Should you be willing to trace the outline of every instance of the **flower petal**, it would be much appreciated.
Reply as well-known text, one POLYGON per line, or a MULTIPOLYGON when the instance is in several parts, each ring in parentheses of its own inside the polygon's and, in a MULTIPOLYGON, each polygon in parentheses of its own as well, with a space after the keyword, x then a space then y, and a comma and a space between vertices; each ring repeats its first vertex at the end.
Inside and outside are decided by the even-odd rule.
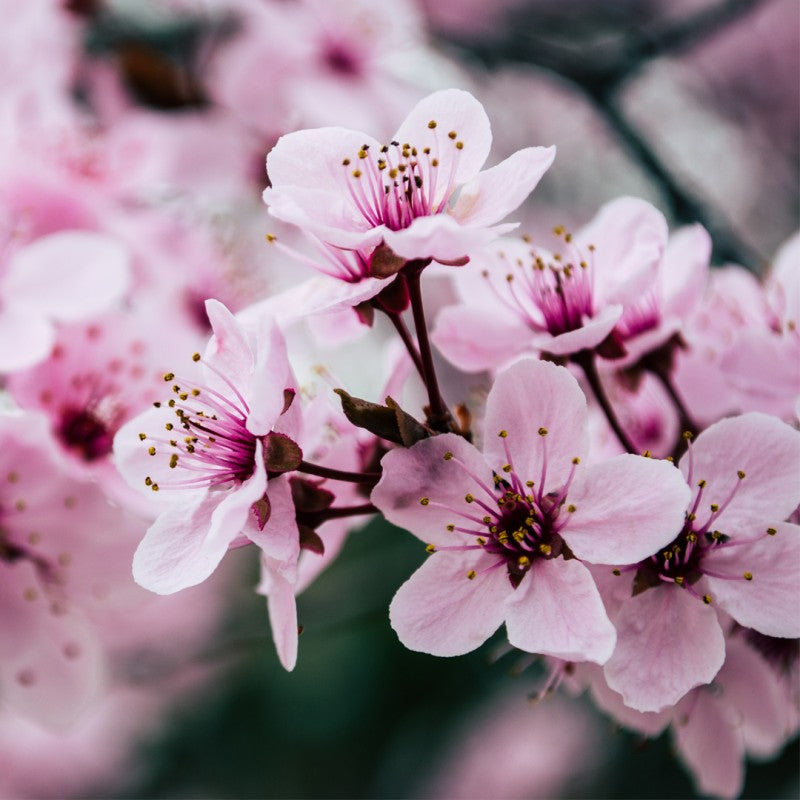
POLYGON ((481 308, 466 306, 450 306, 441 311, 431 338, 445 358, 460 369, 469 372, 493 369, 515 357, 525 350, 530 334, 526 326, 509 317, 489 313, 481 308))
POLYGON ((634 564, 648 557, 672 541, 682 528, 691 492, 680 472, 669 462, 627 454, 623 454, 578 471, 568 493, 567 502, 576 508, 570 514, 562 534, 577 558, 600 564, 634 564))
POLYGON ((441 199, 441 190, 450 175, 453 186, 464 183, 477 175, 489 154, 492 139, 490 122, 481 103, 465 90, 447 89, 435 92, 420 101, 409 114, 396 132, 394 139, 402 143, 408 143, 421 152, 426 147, 431 147, 431 155, 439 159, 437 194, 437 199, 441 199), (455 148, 458 141, 464 143, 461 149, 455 148), (456 136, 451 139, 450 132, 455 132, 456 136), (435 127, 430 126, 431 121, 436 122, 435 127))
POLYGON ((468 528, 485 529, 485 524, 466 519, 465 515, 481 519, 484 515, 484 510, 464 500, 468 494, 488 502, 495 502, 494 497, 480 487, 479 480, 489 487, 493 487, 493 473, 478 450, 462 438, 453 434, 443 434, 418 442, 410 448, 397 448, 386 454, 381 462, 383 473, 371 496, 372 501, 390 522, 405 528, 424 541, 440 545, 473 544, 470 535, 447 531, 447 526, 453 524, 468 528), (445 460, 444 455, 452 452, 452 459, 445 460))
POLYGON ((497 165, 480 173, 462 188, 457 201, 451 211, 452 215, 462 223, 476 226, 491 225, 502 219, 520 205, 534 189, 555 158, 556 148, 552 147, 530 147, 518 151, 497 165))
POLYGON ((465 558, 449 553, 438 553, 431 556, 398 590, 390 606, 390 621, 401 642, 409 649, 440 656, 462 655, 475 649, 491 636, 504 620, 504 601, 512 590, 505 569, 494 569, 471 580, 466 575, 470 569, 480 570, 492 565, 492 558, 482 553, 476 558, 465 558))
POLYGON ((416 217, 407 228, 395 231, 387 228, 382 231, 384 240, 394 253, 408 260, 432 258, 441 261, 453 261, 461 258, 471 251, 484 246, 495 240, 499 234, 488 228, 462 225, 449 214, 438 214, 430 216, 416 217))
POLYGON ((265 559, 262 568, 265 574, 258 591, 268 596, 268 614, 274 642, 279 660, 286 671, 292 671, 296 665, 298 646, 298 632, 297 611, 293 583, 268 565, 270 559, 265 559))
POLYGON ((42 237, 17 251, 12 258, 2 282, 4 294, 14 298, 14 302, 57 320, 71 321, 96 315, 106 310, 123 296, 130 282, 129 252, 120 242, 110 236, 93 232, 73 230, 59 232, 42 237))
POLYGON ((692 688, 710 682, 721 668, 725 655, 724 638, 714 609, 684 590, 671 586, 662 586, 647 590, 629 599, 612 618, 619 634, 615 652, 604 668, 609 687, 622 694, 625 704, 639 711, 657 711, 674 704, 692 688))
MULTIPOLYGON (((703 497, 703 502, 723 504, 735 489, 735 496, 714 522, 714 527, 730 535, 739 532, 751 532, 753 525, 766 528, 770 521, 786 519, 800 504, 800 433, 774 417, 755 412, 722 420, 710 426, 695 440, 690 453, 685 454, 680 462, 680 470, 687 476, 692 464, 692 483, 702 480, 708 481, 703 497), (736 472, 741 470, 745 477, 741 480, 736 472)), ((705 519, 698 510, 698 521, 705 519)))
POLYGON ((728 575, 732 579, 705 576, 714 601, 741 625, 754 629, 766 635, 785 638, 800 638, 800 526, 787 523, 775 523, 772 527, 778 532, 773 536, 762 536, 752 543, 740 543, 728 548, 710 548, 703 562, 703 566, 720 575, 728 575), (744 571, 752 575, 752 580, 741 579, 744 571))
POLYGON ((602 664, 610 658, 616 642, 616 633, 607 615, 595 583, 586 567, 576 560, 551 559, 535 561, 533 567, 506 604, 506 625, 510 644, 528 652, 545 654, 573 661, 591 661, 602 664))
POLYGON ((530 359, 521 359, 499 374, 488 397, 484 429, 486 460, 496 469, 507 463, 504 443, 508 448, 515 471, 524 480, 533 480, 539 487, 546 458, 545 488, 560 488, 566 480, 572 467, 572 458, 584 456, 587 446, 587 412, 586 399, 577 382, 567 369, 547 362, 530 359), (541 427, 547 431, 546 436, 536 433, 541 427), (497 436, 500 431, 506 431, 507 437, 497 436))
POLYGON ((27 308, 8 302, 4 301, 0 311, 0 373, 8 373, 26 369, 44 360, 50 352, 55 338, 52 324, 35 312, 27 308))

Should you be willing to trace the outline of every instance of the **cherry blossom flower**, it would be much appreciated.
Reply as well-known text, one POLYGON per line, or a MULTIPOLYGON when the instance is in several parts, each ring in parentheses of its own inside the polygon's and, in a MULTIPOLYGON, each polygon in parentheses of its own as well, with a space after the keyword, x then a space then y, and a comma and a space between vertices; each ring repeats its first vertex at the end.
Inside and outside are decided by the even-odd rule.
MULTIPOLYGON (((775 755, 797 729, 793 698, 788 697, 781 675, 749 640, 745 631, 740 629, 727 637, 725 662, 711 683, 694 688, 677 703, 658 712, 635 711, 623 703, 622 696, 607 686, 600 668, 587 664, 577 666, 577 680, 589 685, 593 701, 623 726, 651 738, 670 728, 678 755, 692 774, 701 793, 727 798, 739 796, 744 779, 745 756, 767 757, 775 755)), ((797 641, 780 640, 793 649, 796 657, 797 641)))
POLYGON ((382 242, 401 260, 434 259, 445 262, 461 261, 473 248, 484 245, 512 226, 496 224, 527 197, 554 159, 555 149, 538 147, 521 150, 492 169, 481 171, 491 146, 490 123, 480 103, 465 91, 447 90, 434 93, 418 103, 386 146, 361 132, 338 128, 318 128, 284 135, 266 159, 271 186, 263 194, 272 215, 312 233, 329 256, 330 271, 351 284, 380 273, 372 263, 382 242))
POLYGON ((800 616, 797 612, 800 581, 800 527, 784 521, 800 504, 800 433, 774 418, 756 412, 721 421, 704 430, 681 461, 680 468, 693 492, 682 529, 669 545, 624 572, 636 572, 632 585, 624 580, 618 588, 603 593, 619 635, 616 651, 604 668, 610 688, 621 693, 626 703, 639 711, 656 711, 675 703, 693 687, 712 681, 725 659, 725 643, 715 606, 725 611, 738 623, 772 637, 800 637, 800 616))
POLYGON ((239 325, 229 311, 218 301, 209 300, 205 306, 214 332, 204 358, 197 354, 193 357, 205 371, 201 381, 168 373, 163 377, 172 386, 174 397, 133 418, 117 432, 114 447, 117 467, 131 484, 146 487, 153 492, 179 493, 148 530, 134 557, 134 576, 144 587, 165 595, 203 581, 213 572, 229 547, 241 537, 250 516, 257 515, 263 523, 268 513, 267 486, 263 438, 272 431, 286 407, 285 389, 292 391, 292 379, 281 332, 269 323, 255 334, 239 325), (267 507, 254 510, 253 505, 263 501, 267 507))
POLYGON ((678 532, 689 491, 671 464, 626 454, 585 468, 580 462, 586 454, 587 401, 574 378, 564 367, 528 359, 517 362, 499 375, 487 400, 484 453, 451 433, 421 441, 408 450, 393 450, 382 460, 384 474, 371 499, 389 520, 429 542, 430 558, 399 590, 391 604, 390 619, 402 642, 409 648, 438 655, 459 655, 480 646, 505 620, 510 644, 521 649, 572 660, 606 661, 613 651, 616 637, 584 559, 594 563, 637 562, 652 542, 668 543, 678 532))
MULTIPOLYGON (((563 241, 563 249, 555 254, 524 240, 505 240, 480 254, 457 277, 464 304, 445 309, 440 315, 432 338, 444 355, 460 368, 475 371, 507 362, 519 354, 544 351, 561 356, 599 347, 614 332, 617 350, 622 342, 661 326, 662 317, 656 297, 658 275, 670 269, 660 270, 667 242, 667 226, 662 214, 645 201, 632 198, 621 198, 605 205, 588 225, 574 236, 559 226, 555 232, 563 241)), ((690 274, 696 260, 687 260, 687 267, 678 272, 670 259, 671 273, 690 274)), ((684 283, 673 274, 669 280, 679 286, 684 283)))

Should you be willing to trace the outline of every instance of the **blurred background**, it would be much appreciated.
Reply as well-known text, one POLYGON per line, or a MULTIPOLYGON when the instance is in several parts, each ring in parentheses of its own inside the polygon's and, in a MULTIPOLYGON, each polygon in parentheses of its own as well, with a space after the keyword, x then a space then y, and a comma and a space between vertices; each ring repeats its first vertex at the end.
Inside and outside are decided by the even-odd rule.
MULTIPOLYGON (((493 127, 492 164, 526 145, 558 145, 557 160, 519 215, 525 230, 542 237, 554 224, 582 225, 603 202, 625 193, 647 198, 676 225, 700 221, 713 234, 715 264, 737 263, 761 275, 798 222, 800 7, 795 0, 411 0, 386 5, 362 0, 40 0, 25 4, 0 0, 6 22, 0 34, 3 214, 9 215, 30 181, 50 182, 70 197, 62 207, 91 209, 95 226, 131 242, 141 294, 134 302, 139 330, 178 311, 190 320, 164 348, 189 353, 208 331, 200 301, 214 295, 236 308, 300 280, 308 271, 265 247, 264 235, 279 228, 259 199, 268 180, 263 159, 280 135, 298 128, 337 124, 387 138, 416 101, 434 89, 455 86, 471 90, 485 106, 493 127)), ((109 692, 68 730, 53 733, 0 707, 0 794, 10 797, 692 798, 699 797, 667 734, 653 741, 623 730, 569 690, 538 700, 546 669, 493 641, 467 657, 441 660, 404 650, 389 627, 387 608, 396 589, 426 556, 416 538, 375 521, 350 535, 339 557, 298 599, 301 634, 298 666, 289 675, 280 667, 270 638, 253 553, 236 551, 210 589, 192 590, 170 611, 130 609, 138 634, 105 637, 112 664, 109 692)), ((769 763, 748 763, 743 798, 793 798, 800 793, 797 740, 769 763)), ((342 377, 359 372, 351 357, 321 346, 314 356, 342 377)))

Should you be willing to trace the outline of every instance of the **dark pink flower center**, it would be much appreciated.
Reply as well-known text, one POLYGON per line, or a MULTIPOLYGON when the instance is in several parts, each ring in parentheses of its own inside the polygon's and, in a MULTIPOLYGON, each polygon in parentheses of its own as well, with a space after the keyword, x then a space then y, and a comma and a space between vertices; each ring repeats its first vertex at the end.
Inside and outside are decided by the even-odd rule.
MULTIPOLYGON (((534 250, 530 251, 530 262, 519 259, 509 264, 510 269, 505 276, 506 284, 505 290, 498 289, 489 281, 496 294, 512 313, 531 329, 538 332, 545 331, 555 336, 581 328, 594 314, 593 287, 593 247, 589 247, 589 255, 584 255, 573 242, 571 235, 559 227, 555 231, 564 237, 566 247, 564 254, 556 254, 547 260, 534 250)), ((491 274, 485 270, 482 275, 488 279, 491 274)))
POLYGON ((92 461, 107 456, 112 450, 114 432, 103 419, 88 408, 68 408, 63 411, 57 434, 67 447, 76 452, 86 461, 92 461))
MULTIPOLYGON (((440 137, 440 146, 452 146, 456 153, 449 161, 448 175, 439 175, 440 159, 429 145, 420 149, 411 144, 395 141, 380 147, 377 153, 373 152, 368 144, 364 144, 354 157, 347 157, 342 160, 347 185, 352 201, 372 228, 383 225, 394 231, 409 227, 415 218, 443 213, 452 194, 459 153, 465 147, 455 130, 440 137)), ((432 130, 437 128, 436 120, 431 120, 427 125, 432 130)))
MULTIPOLYGON (((482 550, 496 559, 484 572, 505 566, 512 586, 517 587, 536 561, 559 557, 572 558, 572 553, 561 535, 575 507, 566 503, 567 493, 580 460, 576 456, 566 483, 558 492, 544 492, 547 472, 547 449, 545 445, 542 473, 537 487, 534 481, 522 479, 514 468, 506 442, 507 432, 502 430, 499 434, 504 441, 507 461, 494 475, 493 486, 488 485, 476 475, 459 459, 449 452, 444 454, 444 459, 469 474, 476 482, 475 494, 470 493, 465 496, 465 503, 484 512, 481 517, 457 507, 451 510, 467 523, 447 525, 448 530, 472 537, 474 544, 447 546, 429 546, 428 552, 482 550)), ((420 499, 422 505, 445 507, 428 497, 420 499)), ((539 428, 539 434, 544 441, 548 430, 539 428)), ((469 579, 474 579, 479 573, 471 571, 466 574, 469 579)))
MULTIPOLYGON (((139 437, 152 457, 168 456, 169 467, 182 475, 182 480, 159 483, 147 475, 144 483, 155 491, 164 488, 201 488, 247 480, 255 471, 256 436, 245 427, 250 408, 234 385, 223 375, 207 365, 222 378, 231 391, 231 397, 207 386, 202 386, 193 381, 179 379, 172 373, 167 373, 163 378, 172 385, 174 396, 164 405, 173 410, 175 419, 164 424, 166 435, 155 436, 140 432, 139 437)), ((195 353, 194 360, 199 361, 200 355, 195 353)), ((164 407, 159 401, 155 407, 164 407)))

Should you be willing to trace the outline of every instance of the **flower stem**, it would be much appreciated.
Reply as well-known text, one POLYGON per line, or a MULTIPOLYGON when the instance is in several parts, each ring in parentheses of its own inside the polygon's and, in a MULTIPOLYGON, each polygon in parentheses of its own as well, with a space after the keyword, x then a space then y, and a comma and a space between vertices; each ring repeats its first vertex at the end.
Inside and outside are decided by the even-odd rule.
POLYGON ((419 352, 405 323, 400 313, 384 310, 401 339, 419 375, 425 381, 424 369, 419 352))
POLYGON ((422 268, 428 264, 427 260, 418 262, 408 262, 406 275, 411 307, 418 341, 422 370, 421 374, 428 394, 430 409, 428 424, 434 429, 443 432, 448 432, 451 420, 451 415, 441 395, 433 362, 432 351, 427 329, 421 291, 420 280, 422 268))
MULTIPOLYGON (((650 366, 648 370, 659 380, 669 396, 678 413, 682 434, 686 431, 696 434, 698 430, 697 426, 671 380, 668 372, 664 369, 660 367, 650 366)), ((684 438, 681 434, 680 441, 682 442, 684 438)))
POLYGON ((338 507, 334 508, 329 508, 320 513, 324 518, 325 521, 332 519, 358 515, 379 513, 379 510, 371 503, 367 502, 359 505, 338 507))
POLYGON ((636 449, 620 424, 603 387, 597 370, 594 353, 588 350, 584 350, 572 356, 572 361, 581 368, 597 401, 604 413, 608 422, 624 449, 629 453, 636 454, 636 449))
POLYGON ((381 476, 379 472, 354 472, 335 469, 307 462, 302 460, 296 471, 330 479, 355 483, 377 483, 381 476))

